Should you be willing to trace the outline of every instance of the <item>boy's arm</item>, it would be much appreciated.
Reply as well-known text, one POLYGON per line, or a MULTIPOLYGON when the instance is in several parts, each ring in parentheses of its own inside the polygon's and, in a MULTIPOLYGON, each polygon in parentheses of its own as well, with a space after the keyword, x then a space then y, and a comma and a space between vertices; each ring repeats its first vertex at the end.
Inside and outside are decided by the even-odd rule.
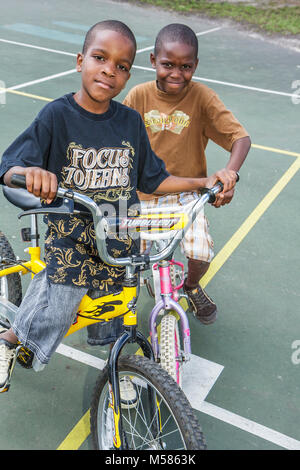
POLYGON ((226 166, 226 169, 230 170, 239 171, 246 158, 251 146, 251 142, 250 137, 247 136, 236 140, 233 144, 232 147, 230 158, 226 166))
POLYGON ((14 174, 20 174, 26 176, 26 180, 27 190, 34 195, 43 199, 49 204, 53 201, 56 196, 57 188, 57 179, 56 175, 48 171, 38 167, 28 167, 14 166, 7 171, 4 176, 4 182, 7 186, 14 187, 11 183, 11 176, 14 174))
POLYGON ((211 176, 207 178, 190 178, 178 177, 171 175, 164 179, 162 183, 157 187, 154 194, 160 195, 166 193, 175 193, 197 191, 202 188, 214 186, 219 180, 224 186, 223 190, 221 194, 231 190, 234 186, 236 182, 237 177, 236 172, 232 170, 222 169, 211 176))

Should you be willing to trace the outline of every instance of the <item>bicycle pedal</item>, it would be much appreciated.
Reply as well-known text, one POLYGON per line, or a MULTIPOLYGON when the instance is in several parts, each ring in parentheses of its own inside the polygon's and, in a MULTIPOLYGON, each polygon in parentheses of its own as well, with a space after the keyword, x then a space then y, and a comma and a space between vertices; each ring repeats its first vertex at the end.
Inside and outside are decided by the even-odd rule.
POLYGON ((0 393, 2 393, 8 392, 8 391, 10 387, 10 384, 9 384, 7 385, 6 386, 2 391, 1 389, 0 393))
POLYGON ((32 353, 29 349, 25 347, 20 344, 22 346, 21 347, 17 355, 17 361, 23 368, 27 369, 31 369, 33 366, 34 353, 32 353))
POLYGON ((186 298, 186 300, 188 304, 188 311, 189 311, 194 314, 196 313, 196 309, 194 305, 190 299, 189 296, 185 295, 182 295, 182 297, 186 298))

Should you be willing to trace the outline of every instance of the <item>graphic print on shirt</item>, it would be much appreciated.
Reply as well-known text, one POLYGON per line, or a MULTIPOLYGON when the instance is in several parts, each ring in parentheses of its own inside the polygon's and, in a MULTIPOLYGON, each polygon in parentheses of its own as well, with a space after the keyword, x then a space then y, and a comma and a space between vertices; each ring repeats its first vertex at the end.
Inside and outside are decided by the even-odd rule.
POLYGON ((113 202, 119 199, 130 199, 130 194, 133 188, 130 185, 130 171, 132 167, 132 158, 135 152, 130 143, 122 141, 122 146, 115 148, 105 147, 98 149, 91 147, 85 148, 80 144, 70 143, 67 150, 67 158, 70 163, 68 166, 63 167, 63 185, 67 188, 72 188, 79 192, 84 192, 87 196, 92 197, 95 202, 102 200, 113 202))
POLYGON ((182 111, 177 110, 170 115, 160 112, 157 110, 152 110, 144 114, 144 121, 146 128, 150 127, 151 131, 154 133, 165 130, 177 134, 181 134, 182 130, 190 125, 190 117, 182 111))

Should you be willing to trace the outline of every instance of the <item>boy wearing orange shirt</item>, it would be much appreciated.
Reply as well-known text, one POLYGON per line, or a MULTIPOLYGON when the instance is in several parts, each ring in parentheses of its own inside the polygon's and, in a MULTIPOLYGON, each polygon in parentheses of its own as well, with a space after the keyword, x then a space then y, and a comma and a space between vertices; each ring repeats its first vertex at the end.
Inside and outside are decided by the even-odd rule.
MULTIPOLYGON (((248 133, 221 101, 213 90, 202 84, 191 80, 198 64, 198 41, 196 35, 188 26, 181 24, 170 24, 160 31, 156 39, 154 52, 150 56, 151 64, 156 70, 156 80, 138 85, 130 91, 124 101, 125 105, 139 111, 144 121, 152 149, 165 162, 167 170, 173 175, 188 177, 192 176, 203 177, 207 176, 207 167, 205 151, 208 141, 212 140, 230 153, 230 157, 225 169, 219 171, 233 170, 238 171, 244 162, 251 145, 248 133)), ((184 287, 193 306, 195 315, 203 324, 213 323, 217 316, 217 307, 200 286, 199 281, 209 268, 213 255, 213 242, 208 229, 208 223, 204 212, 198 216, 182 242, 183 251, 188 260, 188 272, 184 287)), ((138 193, 143 207, 148 209, 168 204, 175 205, 185 204, 198 196, 196 192, 161 196, 138 193)), ((214 205, 218 207, 229 203, 233 197, 234 189, 224 194, 220 194, 214 205)))

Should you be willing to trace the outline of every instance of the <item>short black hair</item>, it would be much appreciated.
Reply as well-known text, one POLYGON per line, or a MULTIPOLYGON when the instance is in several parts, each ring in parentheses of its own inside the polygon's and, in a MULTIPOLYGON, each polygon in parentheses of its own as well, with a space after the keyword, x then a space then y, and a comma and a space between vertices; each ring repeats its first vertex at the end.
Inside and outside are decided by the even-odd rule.
POLYGON ((177 23, 173 23, 166 26, 160 30, 157 36, 155 41, 154 54, 158 55, 162 46, 166 41, 171 42, 180 42, 189 45, 193 47, 195 51, 195 59, 198 55, 198 41, 197 37, 195 33, 191 28, 184 24, 177 23))
POLYGON ((126 37, 132 42, 134 51, 133 59, 134 59, 137 47, 135 36, 131 30, 127 25, 120 21, 116 20, 105 20, 99 22, 95 24, 90 28, 86 34, 82 50, 82 54, 85 54, 89 47, 94 37, 95 31, 104 30, 111 30, 120 33, 126 37))

